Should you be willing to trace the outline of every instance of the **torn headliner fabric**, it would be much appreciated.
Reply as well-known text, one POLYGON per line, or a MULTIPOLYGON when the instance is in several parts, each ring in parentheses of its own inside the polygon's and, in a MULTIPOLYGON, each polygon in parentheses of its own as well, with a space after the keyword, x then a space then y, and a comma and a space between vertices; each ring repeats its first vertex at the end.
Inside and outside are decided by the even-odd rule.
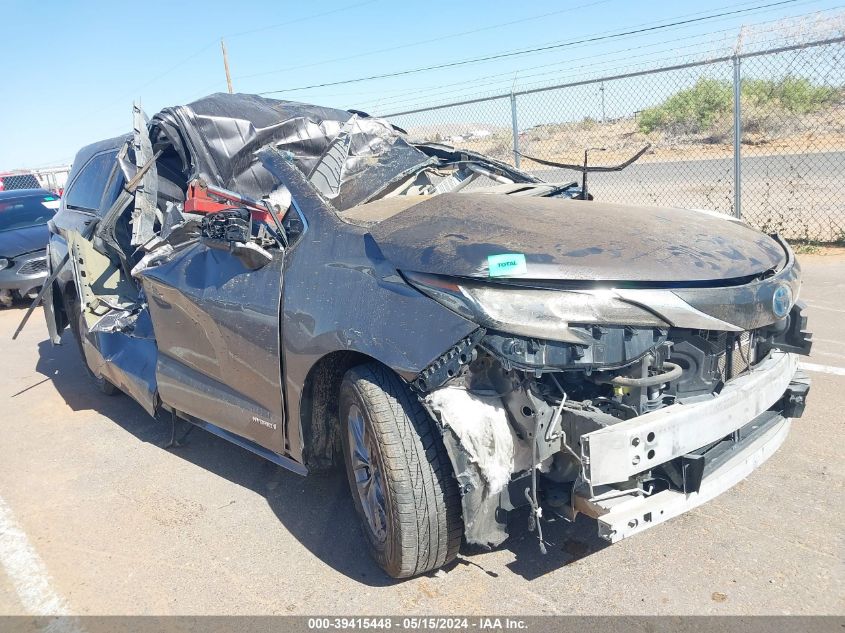
POLYGON ((184 178, 184 183, 199 177, 209 183, 256 198, 268 195, 279 183, 259 162, 255 154, 259 148, 269 145, 292 154, 294 164, 311 180, 315 187, 341 211, 372 198, 389 182, 431 161, 429 157, 405 141, 400 132, 385 120, 347 111, 261 97, 256 95, 217 93, 186 105, 165 108, 151 119, 150 132, 154 150, 164 150, 161 161, 184 178))

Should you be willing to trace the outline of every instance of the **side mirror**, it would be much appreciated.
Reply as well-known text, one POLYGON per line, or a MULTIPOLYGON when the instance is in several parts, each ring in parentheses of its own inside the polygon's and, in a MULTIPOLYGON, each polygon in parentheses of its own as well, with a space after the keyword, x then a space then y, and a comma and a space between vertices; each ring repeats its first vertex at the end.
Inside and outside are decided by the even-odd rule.
POLYGON ((231 244, 231 252, 242 261, 243 264, 252 270, 256 270, 265 266, 271 262, 273 258, 271 254, 263 248, 252 242, 235 242, 231 244))
POLYGON ((233 208, 207 214, 202 218, 201 227, 201 234, 204 239, 227 242, 247 242, 251 239, 252 225, 250 212, 246 209, 238 208, 233 208))
POLYGON ((211 213, 202 218, 201 233, 203 243, 212 248, 229 251, 240 260, 248 269, 257 270, 271 262, 273 257, 268 251, 252 241, 252 225, 251 214, 247 209, 233 208, 211 213))

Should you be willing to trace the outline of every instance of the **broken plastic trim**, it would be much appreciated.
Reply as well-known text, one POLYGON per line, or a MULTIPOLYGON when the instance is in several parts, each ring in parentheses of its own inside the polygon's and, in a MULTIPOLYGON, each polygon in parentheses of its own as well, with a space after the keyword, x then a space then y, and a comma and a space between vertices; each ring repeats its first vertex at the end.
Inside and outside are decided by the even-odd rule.
POLYGON ((448 350, 423 370, 413 382, 413 386, 420 391, 427 392, 436 389, 458 375, 463 367, 467 365, 476 358, 475 348, 487 332, 483 328, 479 328, 469 336, 459 342, 448 350))

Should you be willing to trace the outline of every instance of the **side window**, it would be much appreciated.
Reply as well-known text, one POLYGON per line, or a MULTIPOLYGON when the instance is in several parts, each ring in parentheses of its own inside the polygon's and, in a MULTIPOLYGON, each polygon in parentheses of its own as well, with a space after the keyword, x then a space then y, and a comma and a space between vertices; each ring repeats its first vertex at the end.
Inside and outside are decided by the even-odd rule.
POLYGON ((96 213, 100 210, 100 204, 108 180, 116 161, 117 151, 109 151, 95 156, 84 166, 65 193, 65 205, 70 208, 86 210, 96 213))
POLYGON ((104 215, 115 201, 121 192, 125 181, 124 175, 116 160, 113 164, 113 169, 106 185, 106 189, 98 215, 104 215))

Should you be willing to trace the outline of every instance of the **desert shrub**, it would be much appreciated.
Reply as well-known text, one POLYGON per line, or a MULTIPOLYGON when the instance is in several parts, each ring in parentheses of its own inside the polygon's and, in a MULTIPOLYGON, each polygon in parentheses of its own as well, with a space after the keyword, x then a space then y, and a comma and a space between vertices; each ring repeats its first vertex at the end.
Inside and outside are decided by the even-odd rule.
MULTIPOLYGON (((640 115, 638 123, 639 130, 644 133, 659 131, 675 134, 706 134, 718 136, 719 130, 728 119, 732 106, 732 86, 729 81, 701 78, 690 88, 679 91, 657 106, 643 111, 640 115)), ((840 92, 833 88, 818 85, 806 78, 787 76, 776 81, 764 79, 746 79, 742 81, 741 94, 744 117, 752 127, 772 129, 775 119, 805 115, 835 103, 841 96, 840 92)))
POLYGON ((656 131, 664 131, 676 134, 696 134, 705 132, 721 117, 731 110, 732 88, 729 82, 721 80, 701 78, 690 88, 679 91, 658 106, 644 110, 640 114, 638 125, 640 131, 647 134, 656 131))
POLYGON ((764 137, 775 137, 792 129, 789 118, 781 116, 778 112, 773 111, 771 108, 754 105, 743 105, 742 116, 742 129, 744 134, 758 135, 764 137))
POLYGON ((511 135, 503 136, 497 133, 487 139, 483 145, 477 149, 483 153, 487 154, 494 157, 506 157, 511 156, 513 151, 511 135))
POLYGON ((579 122, 578 127, 582 130, 586 130, 588 131, 594 129, 598 125, 598 121, 594 118, 590 116, 586 116, 579 122))
POLYGON ((747 102, 751 105, 765 106, 775 110, 781 110, 792 115, 801 115, 811 113, 835 102, 838 95, 837 90, 830 87, 817 85, 805 78, 787 76, 777 81, 757 79, 744 80, 742 84, 742 92, 743 106, 747 102))

